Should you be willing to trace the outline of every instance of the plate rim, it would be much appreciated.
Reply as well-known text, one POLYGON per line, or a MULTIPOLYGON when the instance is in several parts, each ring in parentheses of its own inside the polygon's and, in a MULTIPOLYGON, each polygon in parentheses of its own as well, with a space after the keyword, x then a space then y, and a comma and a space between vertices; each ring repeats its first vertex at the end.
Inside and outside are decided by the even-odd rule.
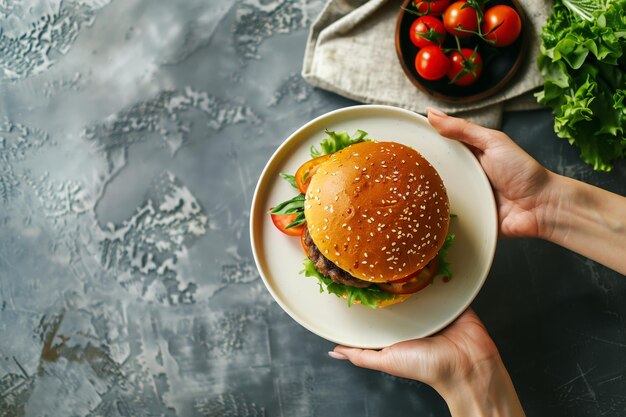
MULTIPOLYGON (((304 328, 317 336, 334 343, 367 349, 381 349, 388 346, 375 343, 364 345, 347 344, 345 340, 339 340, 318 328, 315 328, 288 307, 269 284, 261 266, 259 251, 255 242, 255 225, 258 221, 256 211, 261 192, 261 187, 267 178, 267 174, 274 162, 282 153, 284 149, 299 143, 297 137, 311 126, 325 119, 334 117, 343 113, 357 113, 368 110, 378 112, 399 113, 430 125, 426 117, 418 113, 394 106, 365 104, 339 108, 318 116, 296 129, 281 143, 268 160, 263 169, 256 184, 250 208, 249 235, 252 252, 257 270, 266 288, 276 303, 281 307, 284 312, 304 328)), ((458 141, 453 141, 459 145, 459 149, 468 156, 477 169, 480 180, 490 191, 488 205, 491 209, 492 218, 495 232, 492 238, 487 237, 489 246, 489 258, 485 264, 485 272, 478 282, 479 284, 465 302, 459 305, 458 311, 449 318, 423 335, 419 335, 413 338, 422 338, 438 333, 459 317, 472 303, 484 285, 494 260, 499 230, 497 208, 495 197, 488 178, 479 162, 469 149, 458 141)), ((440 135, 432 126, 433 133, 444 139, 450 140, 440 135)))

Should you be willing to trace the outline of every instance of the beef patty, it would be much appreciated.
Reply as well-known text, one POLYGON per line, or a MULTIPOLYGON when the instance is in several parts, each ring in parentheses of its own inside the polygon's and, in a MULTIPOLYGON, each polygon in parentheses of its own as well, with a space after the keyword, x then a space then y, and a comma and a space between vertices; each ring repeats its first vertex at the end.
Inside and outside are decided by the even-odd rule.
POLYGON ((313 241, 307 228, 305 229, 304 244, 306 246, 308 258, 312 261, 315 267, 319 273, 336 283, 359 288, 363 288, 368 287, 373 284, 366 281, 361 280, 354 277, 344 270, 337 266, 325 257, 322 254, 313 241))

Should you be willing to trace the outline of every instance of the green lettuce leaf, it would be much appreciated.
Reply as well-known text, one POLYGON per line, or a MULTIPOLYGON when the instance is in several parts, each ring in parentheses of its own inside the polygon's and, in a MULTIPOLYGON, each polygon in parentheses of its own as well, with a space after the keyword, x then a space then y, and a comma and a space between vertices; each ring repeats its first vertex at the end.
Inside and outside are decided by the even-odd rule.
POLYGON ((314 277, 318 279, 320 293, 323 293, 325 289, 329 294, 333 294, 340 298, 345 296, 349 307, 357 301, 363 305, 372 308, 376 308, 379 302, 392 299, 396 297, 394 294, 384 292, 374 285, 366 288, 358 288, 336 283, 320 274, 316 269, 313 263, 310 259, 306 258, 303 263, 305 268, 301 272, 307 277, 314 277))
POLYGON ((320 150, 313 146, 311 147, 310 152, 311 157, 314 158, 333 153, 343 149, 350 145, 370 140, 366 138, 367 132, 358 129, 352 137, 346 132, 339 132, 324 130, 328 137, 324 138, 320 144, 320 150))
POLYGON ((305 194, 299 194, 289 200, 283 202, 279 204, 269 211, 272 214, 279 214, 283 215, 292 214, 297 212, 301 212, 304 210, 305 194))
POLYGON ((552 108, 554 116, 554 129, 557 135, 579 148, 581 158, 596 170, 611 171, 613 162, 626 156, 626 104, 624 98, 626 86, 626 0, 555 0, 552 14, 543 28, 541 50, 537 65, 544 79, 543 89, 536 94, 537 101, 552 108))
POLYGON ((437 274, 448 278, 452 278, 453 274, 450 269, 451 263, 447 259, 448 252, 453 243, 455 239, 455 234, 449 232, 445 239, 444 243, 442 247, 438 252, 439 258, 439 264, 437 274))
POLYGON ((284 173, 280 173, 279 175, 289 183, 293 188, 298 189, 298 187, 296 181, 295 176, 290 174, 284 173))

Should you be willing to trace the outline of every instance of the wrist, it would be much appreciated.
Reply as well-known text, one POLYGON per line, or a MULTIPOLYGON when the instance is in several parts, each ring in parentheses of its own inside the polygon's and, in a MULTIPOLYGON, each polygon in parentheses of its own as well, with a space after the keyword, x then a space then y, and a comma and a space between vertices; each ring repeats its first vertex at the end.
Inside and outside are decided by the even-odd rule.
POLYGON ((550 173, 544 196, 537 212, 539 237, 564 247, 615 270, 622 274, 626 274, 626 263, 624 259, 624 249, 626 245, 626 199, 621 196, 582 182, 552 173, 550 173))
POLYGON ((498 357, 480 362, 473 367, 471 371, 463 378, 446 384, 444 388, 438 390, 446 402, 450 410, 452 417, 466 416, 485 417, 521 417, 525 416, 512 382, 506 369, 499 356, 498 357))
POLYGON ((540 196, 537 202, 536 215, 538 228, 536 237, 547 240, 553 241, 555 235, 568 227, 567 223, 570 218, 567 214, 572 196, 567 184, 568 178, 562 176, 548 170, 548 179, 540 196))

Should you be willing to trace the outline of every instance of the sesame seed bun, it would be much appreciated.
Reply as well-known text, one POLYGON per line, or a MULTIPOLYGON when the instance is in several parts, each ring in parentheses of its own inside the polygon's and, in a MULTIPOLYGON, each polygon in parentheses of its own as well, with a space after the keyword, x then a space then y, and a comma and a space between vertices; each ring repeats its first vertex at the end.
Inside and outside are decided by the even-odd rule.
POLYGON ((411 148, 394 142, 377 142, 371 141, 352 145, 334 154, 320 166, 307 189, 304 212, 312 239, 322 254, 332 262, 355 277, 369 282, 386 282, 405 277, 424 267, 437 253, 444 243, 449 224, 449 202, 445 187, 438 173, 423 156, 411 148))

